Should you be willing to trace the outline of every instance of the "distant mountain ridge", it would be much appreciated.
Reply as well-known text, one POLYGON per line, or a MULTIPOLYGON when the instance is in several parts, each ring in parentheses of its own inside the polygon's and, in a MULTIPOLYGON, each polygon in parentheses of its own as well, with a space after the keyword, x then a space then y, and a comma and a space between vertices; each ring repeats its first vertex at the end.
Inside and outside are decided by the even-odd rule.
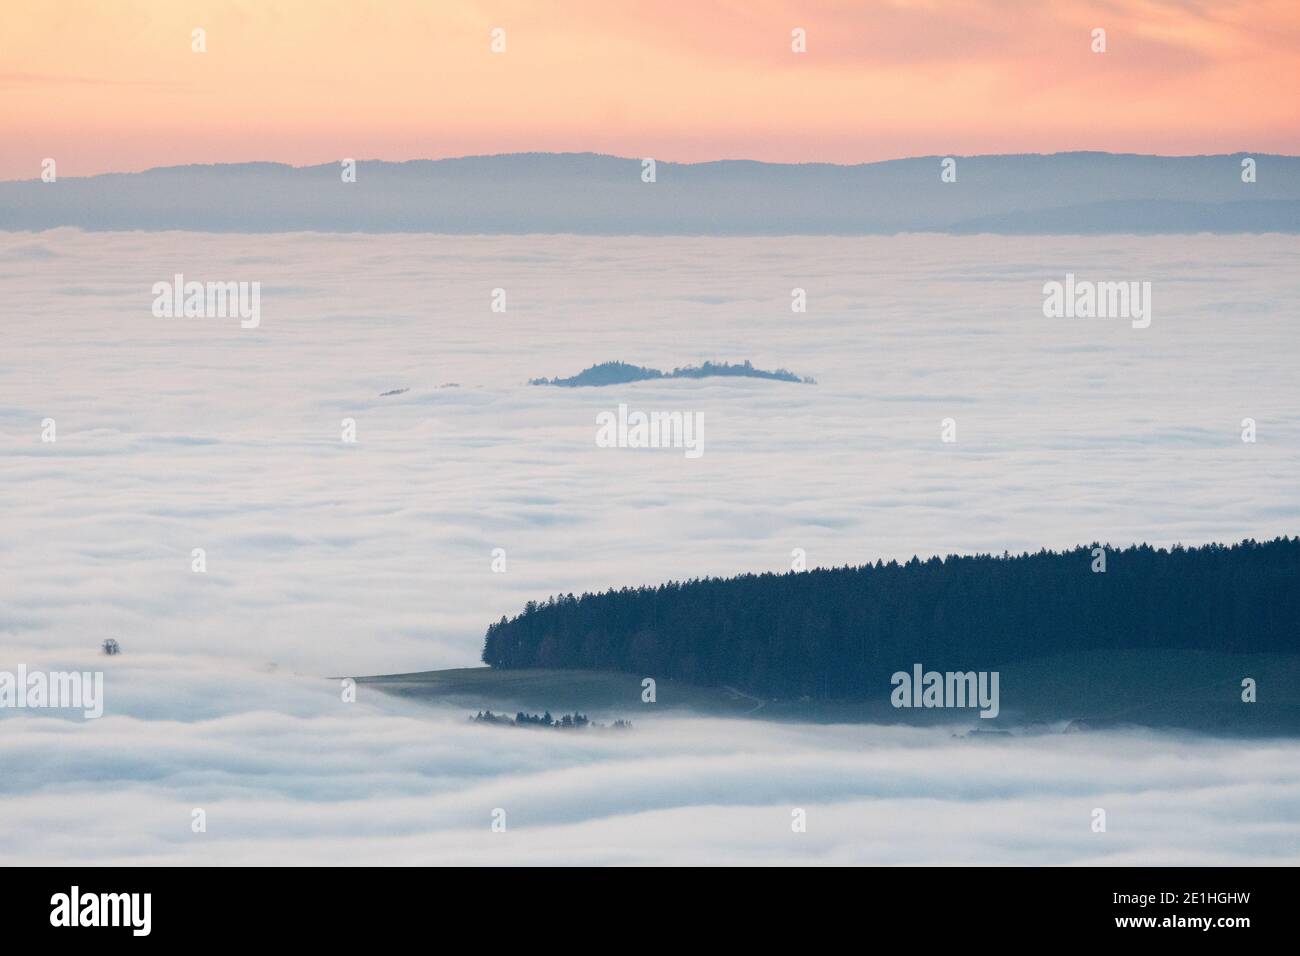
POLYGON ((781 164, 734 160, 689 164, 656 162, 654 183, 642 181, 643 160, 586 153, 527 153, 402 162, 359 161, 354 182, 344 183, 338 163, 297 168, 275 163, 193 165, 81 178, 0 182, 0 230, 38 230, 67 226, 93 230, 185 230, 231 232, 424 232, 460 234, 563 233, 606 235, 857 235, 908 232, 1034 234, 1241 232, 1300 232, 1300 157, 1255 153, 1179 157, 1073 151, 1069 153, 955 157, 956 181, 942 183, 940 155, 855 165, 781 164), (1242 182, 1242 160, 1255 160, 1257 182, 1242 182))

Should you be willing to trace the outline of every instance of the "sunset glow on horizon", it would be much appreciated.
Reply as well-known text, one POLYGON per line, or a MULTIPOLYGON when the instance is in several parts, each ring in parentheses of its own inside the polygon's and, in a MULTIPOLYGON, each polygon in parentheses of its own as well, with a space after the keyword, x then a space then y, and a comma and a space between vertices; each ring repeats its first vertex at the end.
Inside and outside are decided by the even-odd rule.
POLYGON ((917 155, 1042 152, 1082 149, 1152 153, 1300 152, 1300 4, 1282 2, 1196 4, 1139 0, 1110 3, 895 0, 891 2, 606 2, 579 0, 564 3, 398 0, 364 7, 338 0, 70 2, 7 17, 0 43, 0 179, 36 179, 43 157, 56 157, 60 175, 73 176, 190 163, 269 161, 306 165, 346 158, 394 160, 527 151, 589 151, 690 162, 735 158, 772 161, 855 163, 917 155), (807 53, 791 52, 794 29, 806 30, 807 53), (192 52, 192 30, 203 29, 207 52, 192 52), (504 29, 505 52, 491 50, 493 28, 504 29), (1095 28, 1106 30, 1106 51, 1092 52, 1095 28))

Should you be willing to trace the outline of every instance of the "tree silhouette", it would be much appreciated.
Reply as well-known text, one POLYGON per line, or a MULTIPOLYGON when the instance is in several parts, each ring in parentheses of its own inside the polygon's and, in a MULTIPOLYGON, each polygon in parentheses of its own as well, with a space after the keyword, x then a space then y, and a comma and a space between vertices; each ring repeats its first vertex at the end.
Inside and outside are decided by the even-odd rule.
POLYGON ((1144 544, 1107 552, 1106 573, 1092 572, 1095 544, 1061 552, 937 557, 794 573, 699 579, 528 602, 523 613, 488 627, 481 659, 496 668, 553 667, 607 669, 682 679, 705 685, 734 684, 760 693, 820 699, 858 697, 866 684, 919 661, 944 669, 981 670, 1032 657, 1083 650, 1183 648, 1235 652, 1300 651, 1300 537, 1160 550, 1144 544))

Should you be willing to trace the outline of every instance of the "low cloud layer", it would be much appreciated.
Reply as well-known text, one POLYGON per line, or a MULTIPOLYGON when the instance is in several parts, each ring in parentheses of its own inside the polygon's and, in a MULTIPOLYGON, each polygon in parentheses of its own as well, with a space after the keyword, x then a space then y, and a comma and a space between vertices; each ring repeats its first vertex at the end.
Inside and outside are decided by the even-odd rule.
POLYGON ((1295 745, 1125 734, 964 741, 933 730, 633 718, 632 734, 571 736, 472 726, 463 717, 374 695, 344 706, 330 677, 473 665, 487 624, 548 594, 787 567, 797 547, 814 567, 940 553, 1112 544, 1226 541, 1296 532, 1300 383, 1294 373, 1297 240, 1246 238, 736 240, 91 234, 0 234, 0 283, 8 308, 0 380, 0 668, 105 668, 105 717, 91 722, 0 710, 0 841, 10 862, 715 862, 1296 862, 1300 794, 1295 745), (667 368, 713 358, 797 369, 817 386, 738 380, 648 382, 617 389, 540 389, 525 381, 610 358, 667 368), (1153 282, 1153 323, 1048 320, 1042 315, 1042 283, 1066 275, 1153 282), (262 324, 152 317, 150 287, 179 271, 197 280, 262 281, 262 324), (595 416, 623 401, 644 409, 704 413, 706 454, 595 447, 595 416), (808 810, 808 833, 790 833, 791 808, 808 810), (808 314, 790 312, 791 288, 807 289, 808 314), (1108 833, 1089 831, 1092 808, 1107 809, 1108 833), (488 830, 493 807, 507 810, 507 834, 488 830), (341 419, 356 419, 358 443, 340 443, 341 419), (190 832, 192 808, 208 811, 208 833, 190 832), (507 289, 508 312, 490 312, 491 289, 507 289), (1258 443, 1239 440, 1245 416, 1258 420, 1258 443), (940 421, 955 419, 957 443, 940 443, 940 421), (108 637, 123 645, 119 659, 94 654, 108 637), (192 573, 192 548, 206 549, 207 574, 192 573), (492 548, 506 549, 507 572, 492 573, 492 548), (57 420, 57 443, 41 442, 43 419, 57 420))
POLYGON ((815 567, 939 553, 1067 547, 1086 542, 1174 544, 1296 533, 1300 419, 1292 303, 1300 297, 1295 238, 894 239, 637 239, 91 234, 0 234, 0 278, 9 311, 0 381, 0 506, 2 510, 0 659, 119 640, 128 653, 204 654, 316 675, 404 671, 475 663, 486 624, 550 594, 789 567, 794 547, 815 567), (744 358, 816 377, 816 386, 738 379, 649 382, 607 389, 540 389, 526 380, 615 358, 661 367, 744 358), (1041 286, 1070 272, 1092 280, 1153 281, 1153 324, 1139 331, 1123 320, 1045 319, 1041 286), (262 326, 245 331, 235 319, 154 318, 150 286, 178 272, 197 280, 262 282, 262 326), (625 402, 634 410, 701 412, 708 440, 703 458, 685 461, 678 450, 596 448, 596 416, 625 402), (807 290, 808 313, 791 313, 793 287, 807 290), (192 549, 206 549, 208 573, 191 573, 192 549), (1240 422, 1257 419, 1258 442, 1241 442, 1240 422), (340 442, 342 419, 356 420, 357 443, 340 442), (506 289, 507 312, 490 312, 493 288, 506 289), (506 573, 492 573, 492 548, 506 550, 506 573), (57 443, 40 441, 44 419, 57 421, 57 443), (942 419, 954 419, 957 442, 940 442, 942 419))
POLYGON ((950 728, 797 725, 655 716, 648 706, 629 704, 632 731, 580 733, 477 725, 461 711, 403 703, 362 684, 358 701, 344 704, 336 683, 243 672, 214 661, 184 663, 158 658, 108 669, 109 716, 90 722, 29 714, 4 717, 0 745, 4 815, 0 833, 10 863, 883 863, 1104 864, 1127 863, 1300 863, 1300 742, 1246 742, 1138 732, 986 739, 954 737, 950 728), (1107 811, 1107 833, 1091 832, 1093 808, 1107 811), (806 811, 807 832, 792 832, 793 809, 806 811), (196 807, 206 812, 206 833, 190 829, 196 807), (490 829, 497 808, 505 811, 505 833, 490 829))

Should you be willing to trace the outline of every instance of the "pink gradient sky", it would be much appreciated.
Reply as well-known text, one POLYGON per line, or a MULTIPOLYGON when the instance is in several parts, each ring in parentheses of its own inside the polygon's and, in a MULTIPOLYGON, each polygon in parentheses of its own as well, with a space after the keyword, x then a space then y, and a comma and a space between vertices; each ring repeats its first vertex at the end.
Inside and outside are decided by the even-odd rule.
POLYGON ((60 4, 7 10, 0 40, 0 179, 35 178, 45 157, 56 158, 60 177, 184 163, 270 160, 302 165, 348 157, 396 160, 532 150, 592 151, 684 161, 725 158, 850 163, 914 155, 1095 149, 1150 153, 1300 152, 1300 3, 1172 0, 1021 2, 1017 0, 901 0, 855 3, 771 0, 567 0, 561 4, 527 0, 389 0, 371 5, 341 0, 61 0, 60 4), (790 52, 793 28, 806 29, 808 53, 790 52), (1092 28, 1107 29, 1107 53, 1090 50, 1092 28), (490 52, 490 30, 506 29, 506 53, 490 52), (191 30, 206 29, 207 53, 191 52, 191 30))

